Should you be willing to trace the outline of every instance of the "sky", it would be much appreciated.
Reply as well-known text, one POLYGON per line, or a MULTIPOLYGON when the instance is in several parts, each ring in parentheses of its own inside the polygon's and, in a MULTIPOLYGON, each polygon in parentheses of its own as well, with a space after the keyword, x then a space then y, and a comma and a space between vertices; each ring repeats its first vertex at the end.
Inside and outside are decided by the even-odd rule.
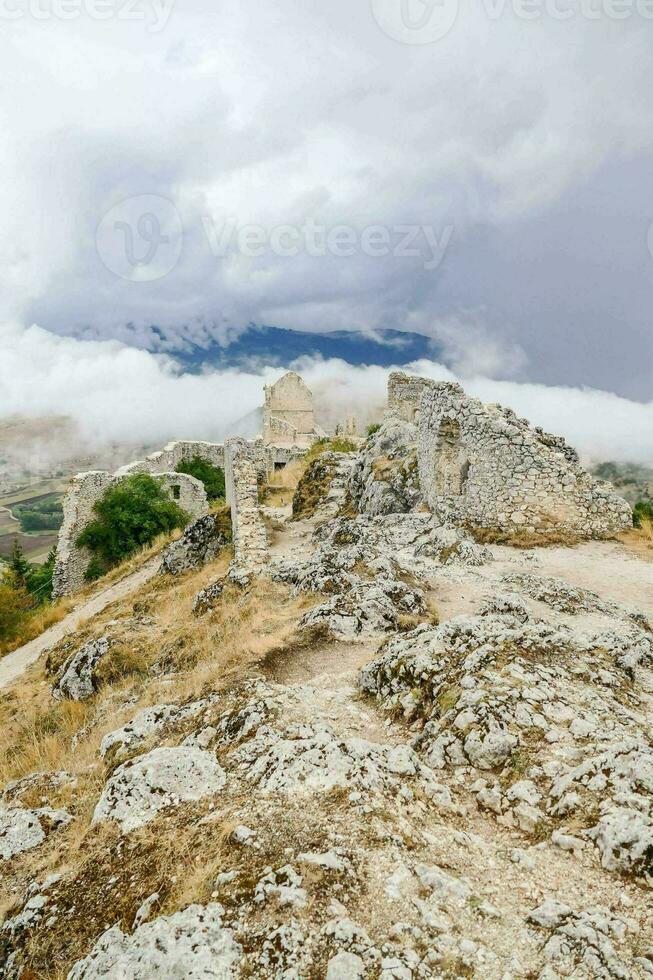
MULTIPOLYGON (((93 364, 121 391, 120 371, 134 354, 110 343, 161 351, 153 324, 166 330, 164 353, 173 353, 179 337, 226 341, 250 322, 307 330, 410 330, 429 335, 457 353, 452 367, 467 382, 479 378, 533 393, 547 386, 565 403, 565 390, 646 413, 653 395, 653 84, 653 0, 329 0, 281 0, 269 5, 210 0, 0 0, 0 168, 0 381, 12 364, 12 388, 41 379, 40 345, 56 359, 49 335, 70 338, 66 362, 76 376, 93 364)), ((166 361, 142 353, 144 377, 175 379, 166 361)), ((193 383, 237 391, 243 377, 221 374, 193 383)), ((59 365, 59 388, 49 398, 66 403, 77 385, 59 365)), ((9 401, 6 386, 0 410, 23 409, 24 396, 9 401)), ((103 417, 123 414, 108 391, 103 417)))

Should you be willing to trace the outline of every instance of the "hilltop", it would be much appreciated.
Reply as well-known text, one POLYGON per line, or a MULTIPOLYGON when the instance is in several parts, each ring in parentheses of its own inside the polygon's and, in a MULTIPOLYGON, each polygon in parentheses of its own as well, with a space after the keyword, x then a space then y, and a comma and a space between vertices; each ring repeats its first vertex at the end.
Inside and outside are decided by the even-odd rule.
POLYGON ((223 511, 202 515, 160 554, 140 559, 74 598, 79 624, 1 694, 0 724, 7 737, 0 753, 0 908, 0 978, 186 977, 373 978, 646 978, 653 975, 653 563, 637 532, 613 533, 628 509, 611 490, 582 473, 569 446, 501 410, 473 405, 473 429, 464 430, 469 405, 452 386, 420 392, 418 421, 396 378, 387 417, 366 439, 344 445, 325 440, 258 483, 250 447, 240 439, 224 447, 228 483, 232 480, 231 542, 223 511), (529 499, 492 536, 469 524, 472 505, 489 514, 494 502, 473 489, 485 448, 477 432, 496 432, 511 432, 504 451, 526 446, 538 465, 557 475, 545 505, 562 530, 538 526, 529 499), (460 408, 461 429, 448 425, 432 478, 429 411, 443 400, 460 408), (96 613, 89 605, 122 580, 122 592, 96 613))

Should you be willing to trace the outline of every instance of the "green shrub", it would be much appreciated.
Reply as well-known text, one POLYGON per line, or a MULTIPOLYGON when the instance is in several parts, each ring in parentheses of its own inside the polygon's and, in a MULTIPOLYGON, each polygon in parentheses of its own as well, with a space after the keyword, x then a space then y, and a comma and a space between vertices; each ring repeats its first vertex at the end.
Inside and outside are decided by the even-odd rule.
POLYGON ((382 424, 378 423, 371 423, 367 428, 367 436, 370 437, 380 430, 382 424))
POLYGON ((643 522, 653 522, 653 502, 649 500, 642 500, 637 503, 633 509, 633 525, 638 528, 641 527, 643 522))
POLYGON ((223 469, 215 466, 199 455, 196 455, 189 460, 183 460, 176 466, 176 472, 192 476, 199 480, 203 483, 209 501, 215 501, 225 498, 225 479, 223 469))
POLYGON ((77 539, 77 546, 89 548, 93 557, 87 572, 87 578, 93 580, 153 541, 158 535, 183 526, 189 522, 189 516, 168 496, 163 484, 148 474, 138 473, 130 476, 115 486, 109 488, 93 507, 96 517, 86 527, 77 539))

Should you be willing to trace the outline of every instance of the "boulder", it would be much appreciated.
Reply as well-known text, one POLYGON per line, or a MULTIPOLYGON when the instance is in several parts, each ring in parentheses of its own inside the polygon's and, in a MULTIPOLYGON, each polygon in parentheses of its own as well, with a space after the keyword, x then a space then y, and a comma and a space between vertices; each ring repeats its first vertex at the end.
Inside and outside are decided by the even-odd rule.
POLYGON ((218 794, 225 786, 226 776, 212 753, 190 746, 159 748, 121 765, 109 779, 95 808, 92 824, 115 820, 126 833, 152 821, 161 811, 185 802, 196 801, 218 794))
POLYGON ((43 843, 50 832, 66 825, 72 820, 71 815, 64 810, 45 807, 37 809, 25 809, 18 807, 8 809, 0 808, 0 858, 8 860, 19 854, 32 849, 43 843))
POLYGON ((227 980, 238 975, 243 951, 232 934, 222 923, 223 908, 217 904, 210 904, 205 907, 194 905, 172 915, 160 917, 141 925, 130 935, 125 933, 116 925, 106 931, 98 940, 90 954, 75 964, 68 975, 68 980, 96 980, 114 978, 122 980, 142 980, 155 977, 167 980, 227 980))
POLYGON ((61 671, 59 678, 53 687, 52 694, 58 700, 66 700, 81 701, 88 700, 95 692, 97 686, 96 677, 96 669, 100 661, 108 652, 110 643, 108 637, 104 636, 98 639, 92 640, 83 646, 66 661, 61 671))
POLYGON ((230 541, 230 536, 225 528, 224 521, 220 519, 221 515, 209 514, 194 521, 186 527, 181 537, 169 545, 163 552, 160 573, 176 576, 191 570, 197 569, 214 560, 230 541))

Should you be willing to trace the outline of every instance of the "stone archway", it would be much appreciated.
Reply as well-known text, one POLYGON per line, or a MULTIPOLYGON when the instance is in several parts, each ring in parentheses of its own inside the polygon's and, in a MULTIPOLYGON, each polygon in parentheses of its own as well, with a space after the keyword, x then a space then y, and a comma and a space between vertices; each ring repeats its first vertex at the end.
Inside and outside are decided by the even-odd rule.
POLYGON ((469 461, 464 452, 461 442, 460 425, 455 419, 445 418, 441 421, 438 431, 438 437, 435 467, 435 491, 440 496, 458 496, 462 494, 469 470, 469 461))

